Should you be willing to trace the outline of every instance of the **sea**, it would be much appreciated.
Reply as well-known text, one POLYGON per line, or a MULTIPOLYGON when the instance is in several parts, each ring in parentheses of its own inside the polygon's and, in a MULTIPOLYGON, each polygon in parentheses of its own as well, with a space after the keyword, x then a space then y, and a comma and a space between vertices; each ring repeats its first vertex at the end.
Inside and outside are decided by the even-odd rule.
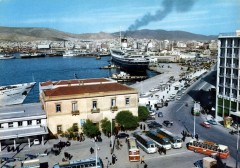
MULTIPOLYGON (((0 60, 0 86, 10 85, 15 84, 31 82, 36 82, 36 84, 28 95, 24 102, 25 103, 30 103, 39 102, 39 82, 43 82, 51 80, 52 81, 66 80, 73 79, 101 78, 106 78, 111 77, 113 73, 119 73, 120 70, 112 69, 101 69, 99 68, 110 64, 109 63, 112 57, 108 56, 102 57, 98 60, 94 57, 62 57, 60 56, 56 57, 52 57, 48 56, 39 58, 28 58, 22 59, 17 56, 16 59, 0 60)), ((147 70, 146 74, 149 78, 158 74, 156 72, 147 70)), ((125 84, 129 85, 134 83, 126 83, 125 84)))

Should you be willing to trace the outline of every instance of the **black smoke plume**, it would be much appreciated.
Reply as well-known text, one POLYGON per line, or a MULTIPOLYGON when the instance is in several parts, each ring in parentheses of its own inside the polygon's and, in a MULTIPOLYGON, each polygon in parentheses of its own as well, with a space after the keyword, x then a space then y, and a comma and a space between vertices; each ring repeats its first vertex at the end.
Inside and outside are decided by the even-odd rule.
POLYGON ((162 9, 157 10, 154 15, 149 13, 145 14, 142 18, 136 20, 135 23, 129 26, 128 31, 131 31, 136 30, 141 27, 144 26, 148 25, 150 22, 154 22, 163 20, 166 16, 175 10, 178 12, 185 12, 189 11, 197 0, 163 0, 162 5, 162 9))

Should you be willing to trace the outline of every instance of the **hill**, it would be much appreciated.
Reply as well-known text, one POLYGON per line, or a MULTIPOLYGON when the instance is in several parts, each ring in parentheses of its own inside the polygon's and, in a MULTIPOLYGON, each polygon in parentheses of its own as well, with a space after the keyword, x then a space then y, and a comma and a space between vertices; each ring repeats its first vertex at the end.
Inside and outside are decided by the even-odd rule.
MULTIPOLYGON (((119 36, 119 32, 111 33, 103 33, 105 32, 96 33, 74 34, 61 31, 53 29, 45 28, 25 28, 5 27, 0 27, 0 41, 27 41, 46 40, 50 40, 59 41, 75 39, 87 40, 102 39, 112 39, 118 36, 119 36)), ((124 34, 128 37, 130 37, 138 39, 146 39, 167 40, 165 39, 172 40, 182 41, 191 40, 206 41, 214 39, 217 39, 217 36, 207 36, 198 34, 194 34, 189 32, 179 31, 152 30, 144 29, 142 30, 130 31, 126 32, 122 32, 122 34, 124 34)))

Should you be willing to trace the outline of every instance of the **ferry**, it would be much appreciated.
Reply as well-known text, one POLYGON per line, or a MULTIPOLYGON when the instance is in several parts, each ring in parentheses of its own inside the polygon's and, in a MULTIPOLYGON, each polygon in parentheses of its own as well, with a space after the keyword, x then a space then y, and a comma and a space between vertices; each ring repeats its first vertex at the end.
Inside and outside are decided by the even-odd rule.
POLYGON ((32 83, 27 83, 19 84, 4 86, 0 86, 0 106, 5 106, 18 104, 22 104, 28 94, 31 90, 35 84, 37 82, 30 82, 32 83))

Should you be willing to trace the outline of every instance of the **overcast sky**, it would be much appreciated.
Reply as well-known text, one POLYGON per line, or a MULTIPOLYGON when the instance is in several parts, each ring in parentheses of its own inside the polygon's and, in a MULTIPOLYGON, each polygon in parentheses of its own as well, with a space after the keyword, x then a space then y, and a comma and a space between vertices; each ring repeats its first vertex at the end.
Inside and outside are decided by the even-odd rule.
POLYGON ((21 27, 41 27, 52 28, 63 31, 73 33, 80 33, 115 32, 120 30, 149 29, 179 30, 208 35, 217 35, 220 33, 233 32, 237 29, 240 29, 240 0, 0 0, 0 26, 21 27))

